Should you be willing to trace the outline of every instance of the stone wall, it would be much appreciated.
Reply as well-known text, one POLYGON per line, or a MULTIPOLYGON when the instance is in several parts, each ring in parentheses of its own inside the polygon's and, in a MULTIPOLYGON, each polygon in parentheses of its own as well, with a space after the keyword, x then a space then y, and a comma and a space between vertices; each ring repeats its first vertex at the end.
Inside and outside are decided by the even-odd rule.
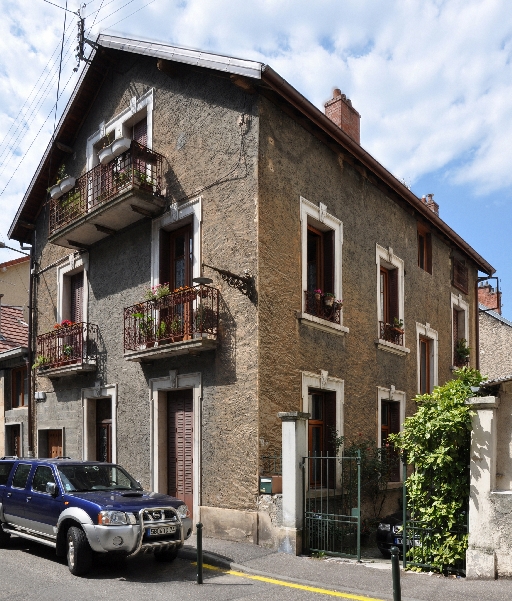
POLYGON ((489 311, 485 312, 481 311, 479 314, 479 320, 480 330, 479 337, 480 343, 479 347, 480 353, 480 370, 482 374, 487 376, 491 379, 496 379, 512 375, 512 323, 494 311, 489 311))

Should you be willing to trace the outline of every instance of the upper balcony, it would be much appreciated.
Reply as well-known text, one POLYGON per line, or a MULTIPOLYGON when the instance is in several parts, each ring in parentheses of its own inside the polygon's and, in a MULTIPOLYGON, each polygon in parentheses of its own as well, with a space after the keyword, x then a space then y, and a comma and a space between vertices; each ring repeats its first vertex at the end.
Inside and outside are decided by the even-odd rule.
POLYGON ((124 309, 124 355, 127 360, 140 362, 182 354, 193 354, 214 349, 217 345, 219 314, 219 291, 215 288, 205 285, 198 285, 177 290, 161 297, 145 301, 124 309))
POLYGON ((126 148, 130 141, 123 138, 114 142, 112 146, 114 152, 101 163, 77 179, 74 187, 59 197, 50 200, 49 242, 71 248, 81 247, 85 248, 127 226, 146 217, 155 215, 164 205, 164 200, 161 196, 163 156, 132 140, 127 150, 115 156, 116 142, 124 142, 125 146, 119 145, 118 149, 126 148))
POLYGON ((98 325, 86 323, 74 323, 66 321, 61 324, 57 324, 54 330, 37 336, 37 356, 35 364, 39 375, 43 375, 50 378, 55 378, 74 375, 78 373, 95 371, 97 367, 98 349, 98 325))

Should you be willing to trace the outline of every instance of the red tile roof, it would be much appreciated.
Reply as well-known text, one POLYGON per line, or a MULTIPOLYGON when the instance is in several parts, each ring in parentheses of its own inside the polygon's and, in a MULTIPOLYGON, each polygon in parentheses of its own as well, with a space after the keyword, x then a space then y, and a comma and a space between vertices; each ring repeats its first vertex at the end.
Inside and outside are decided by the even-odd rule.
POLYGON ((2 263, 0 263, 0 269, 4 267, 10 267, 10 266, 26 262, 27 262, 31 259, 28 257, 23 257, 16 259, 12 260, 2 263))
POLYGON ((23 319, 23 309, 19 307, 7 306, 0 306, 0 352, 11 350, 15 348, 28 346, 28 326, 23 319))

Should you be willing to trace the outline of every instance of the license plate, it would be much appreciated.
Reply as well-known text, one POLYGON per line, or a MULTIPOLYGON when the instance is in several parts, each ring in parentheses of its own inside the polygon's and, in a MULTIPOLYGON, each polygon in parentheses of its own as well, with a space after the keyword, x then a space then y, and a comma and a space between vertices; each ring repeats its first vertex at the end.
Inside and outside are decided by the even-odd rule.
POLYGON ((156 527, 152 527, 148 528, 147 532, 148 536, 159 536, 163 535, 172 534, 176 532, 176 526, 160 526, 156 527))
MULTIPOLYGON (((421 546, 421 541, 419 540, 412 540, 408 539, 407 541, 407 545, 408 547, 417 546, 421 546)), ((403 542, 403 538, 395 538, 395 545, 397 545, 402 546, 403 542)))

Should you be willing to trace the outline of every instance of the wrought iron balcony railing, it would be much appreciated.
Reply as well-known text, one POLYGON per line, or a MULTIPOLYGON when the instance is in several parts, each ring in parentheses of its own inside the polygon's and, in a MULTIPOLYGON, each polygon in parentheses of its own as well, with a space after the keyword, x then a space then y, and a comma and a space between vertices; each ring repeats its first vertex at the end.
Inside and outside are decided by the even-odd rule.
POLYGON ((105 165, 99 164, 76 180, 76 186, 57 199, 50 199, 50 220, 49 229, 51 235, 63 227, 90 213, 119 195, 132 189, 136 189, 154 195, 160 195, 162 186, 162 172, 163 156, 132 140, 130 149, 121 154, 105 165))
POLYGON ((48 369, 87 364, 92 365, 96 364, 98 352, 98 325, 82 322, 60 327, 37 337, 37 355, 36 364, 40 372, 48 369))
POLYGON ((380 339, 403 347, 403 340, 404 330, 391 324, 381 321, 380 322, 380 339))
POLYGON ((173 292, 158 299, 145 301, 124 309, 124 352, 141 350, 155 346, 161 346, 198 338, 216 339, 218 331, 219 311, 219 293, 217 289, 206 285, 191 286, 173 292))
POLYGON ((329 295, 325 295, 311 291, 305 291, 305 312, 309 314, 334 323, 340 324, 341 303, 336 301, 334 297, 329 295))

